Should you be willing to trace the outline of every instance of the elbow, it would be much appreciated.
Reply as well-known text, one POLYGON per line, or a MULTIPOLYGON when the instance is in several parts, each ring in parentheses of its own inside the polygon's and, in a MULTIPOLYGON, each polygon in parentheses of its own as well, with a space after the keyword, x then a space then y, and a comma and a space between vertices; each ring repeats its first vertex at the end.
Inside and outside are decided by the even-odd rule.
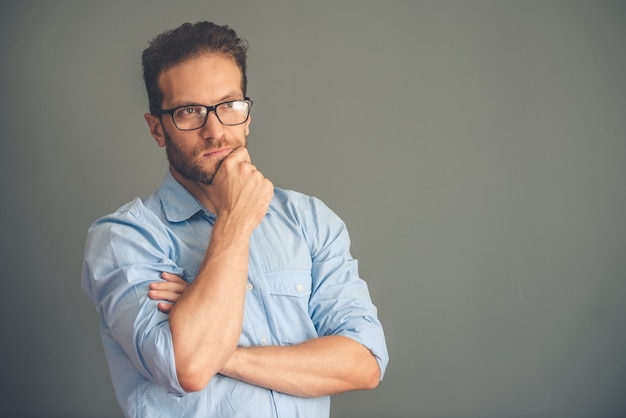
POLYGON ((186 367, 177 367, 177 373, 178 383, 183 390, 188 393, 203 391, 208 385, 211 380, 217 373, 217 369, 209 365, 199 364, 189 365, 186 367))
POLYGON ((382 378, 382 372, 376 357, 368 348, 359 344, 359 355, 354 357, 358 360, 354 363, 353 362, 352 387, 350 390, 371 390, 377 388, 382 378))
POLYGON ((376 361, 375 367, 372 368, 368 374, 364 377, 363 382, 363 389, 368 390, 372 390, 378 387, 380 380, 381 374, 379 366, 376 361))
POLYGON ((378 387, 380 381, 379 379, 375 379, 367 382, 366 386, 363 388, 366 390, 372 390, 378 387))
POLYGON ((179 361, 176 367, 176 375, 180 386, 184 391, 188 393, 201 391, 205 389, 216 374, 220 373, 224 367, 224 362, 208 361, 202 361, 203 358, 197 358, 187 359, 187 361, 179 361))
POLYGON ((353 373, 349 376, 344 376, 339 387, 329 393, 322 389, 319 392, 303 395, 309 397, 317 397, 330 394, 333 395, 340 393, 357 390, 372 390, 379 386, 380 380, 380 370, 377 363, 374 360, 374 367, 362 365, 357 373, 353 373))
POLYGON ((179 384, 184 391, 188 393, 197 392, 204 390, 211 380, 212 376, 204 376, 190 374, 178 375, 179 384))
POLYGON ((370 390, 375 389, 379 385, 381 378, 381 370, 378 363, 373 355, 367 360, 367 367, 363 367, 361 376, 360 381, 360 389, 366 390, 370 390))
POLYGON ((183 390, 188 393, 198 392, 203 390, 209 382, 191 381, 180 381, 180 384, 183 390))

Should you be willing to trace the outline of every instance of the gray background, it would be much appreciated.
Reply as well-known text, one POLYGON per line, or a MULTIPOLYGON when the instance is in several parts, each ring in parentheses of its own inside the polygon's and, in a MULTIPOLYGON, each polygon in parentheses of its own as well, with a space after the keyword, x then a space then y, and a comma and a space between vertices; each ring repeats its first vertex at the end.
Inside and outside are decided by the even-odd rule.
POLYGON ((1 352, 3 417, 119 417, 100 343, 96 311, 79 287, 83 243, 88 224, 134 197, 148 195, 159 185, 166 168, 165 156, 152 140, 142 116, 147 106, 140 74, 140 54, 151 36, 185 22, 207 19, 232 26, 251 43, 249 62, 250 94, 255 100, 250 144, 254 163, 277 185, 322 197, 348 223, 354 251, 386 329, 391 361, 385 380, 377 390, 339 395, 333 400, 333 417, 614 417, 626 415, 626 193, 626 2, 612 1, 457 1, 225 2, 134 1, 108 4, 52 1, 1 2, 0 11, 0 97, 2 217, 1 352))

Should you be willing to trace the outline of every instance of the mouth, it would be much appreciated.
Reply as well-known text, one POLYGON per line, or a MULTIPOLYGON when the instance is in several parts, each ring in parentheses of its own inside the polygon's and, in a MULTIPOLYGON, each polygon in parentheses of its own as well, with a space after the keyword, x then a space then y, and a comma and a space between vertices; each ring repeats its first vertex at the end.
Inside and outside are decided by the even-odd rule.
POLYGON ((201 155, 205 158, 212 159, 223 159, 233 151, 233 149, 228 147, 224 147, 226 148, 222 148, 213 150, 206 151, 201 155))

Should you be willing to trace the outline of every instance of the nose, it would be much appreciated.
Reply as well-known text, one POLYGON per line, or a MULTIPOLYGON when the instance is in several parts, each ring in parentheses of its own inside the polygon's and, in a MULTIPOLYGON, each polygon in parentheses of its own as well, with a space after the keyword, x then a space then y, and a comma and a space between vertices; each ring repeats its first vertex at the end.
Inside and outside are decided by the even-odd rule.
POLYGON ((206 122, 201 129, 202 136, 206 139, 217 139, 222 137, 224 133, 224 127, 216 116, 215 111, 212 111, 208 114, 206 122))

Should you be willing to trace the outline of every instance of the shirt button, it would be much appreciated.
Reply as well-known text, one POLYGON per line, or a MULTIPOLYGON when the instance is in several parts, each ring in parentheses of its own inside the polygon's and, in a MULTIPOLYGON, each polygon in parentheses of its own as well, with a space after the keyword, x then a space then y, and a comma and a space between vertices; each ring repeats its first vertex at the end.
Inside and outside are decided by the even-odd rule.
POLYGON ((266 342, 266 338, 264 337, 263 336, 260 340, 261 344, 265 344, 266 342))
POLYGON ((301 292, 303 290, 303 286, 301 284, 297 284, 296 287, 296 291, 301 292))
POLYGON ((253 285, 251 283, 247 283, 246 289, 249 291, 253 289, 253 285))

